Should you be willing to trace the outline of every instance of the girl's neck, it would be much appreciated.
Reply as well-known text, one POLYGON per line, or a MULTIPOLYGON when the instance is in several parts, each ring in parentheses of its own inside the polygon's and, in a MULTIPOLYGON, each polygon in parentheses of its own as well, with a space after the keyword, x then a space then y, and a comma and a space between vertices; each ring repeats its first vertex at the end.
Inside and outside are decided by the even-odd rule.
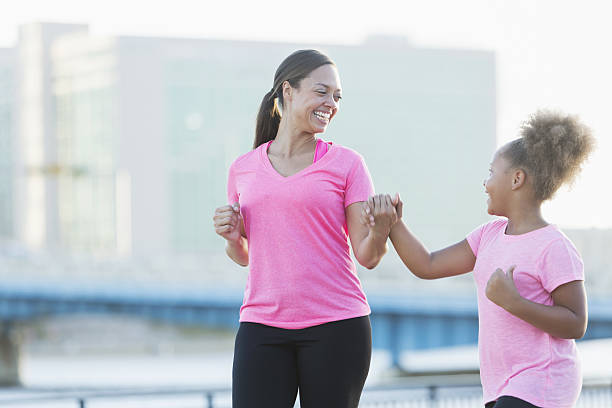
POLYGON ((525 206, 507 214, 508 222, 506 230, 506 235, 519 235, 550 225, 544 219, 541 212, 541 202, 540 204, 525 206))

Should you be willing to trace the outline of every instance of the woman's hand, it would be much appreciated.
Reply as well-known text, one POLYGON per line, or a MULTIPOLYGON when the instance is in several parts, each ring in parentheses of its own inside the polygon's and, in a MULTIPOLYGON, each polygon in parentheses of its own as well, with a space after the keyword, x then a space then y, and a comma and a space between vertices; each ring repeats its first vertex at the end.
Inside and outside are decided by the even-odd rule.
POLYGON ((232 206, 228 205, 215 209, 215 214, 213 218, 214 222, 215 232, 227 240, 226 251, 227 255, 238 264, 243 266, 247 266, 249 262, 248 251, 248 244, 244 227, 243 219, 240 212, 240 205, 236 201, 232 206))
POLYGON ((220 207, 215 210, 215 214, 213 218, 215 230, 215 232, 230 242, 238 242, 242 236, 241 230, 242 226, 242 217, 240 213, 240 206, 238 202, 235 202, 232 206, 228 205, 220 207))
POLYGON ((380 234, 388 235, 392 226, 401 218, 403 205, 397 193, 394 199, 389 195, 380 194, 369 198, 370 199, 362 204, 361 222, 369 227, 372 232, 380 234))

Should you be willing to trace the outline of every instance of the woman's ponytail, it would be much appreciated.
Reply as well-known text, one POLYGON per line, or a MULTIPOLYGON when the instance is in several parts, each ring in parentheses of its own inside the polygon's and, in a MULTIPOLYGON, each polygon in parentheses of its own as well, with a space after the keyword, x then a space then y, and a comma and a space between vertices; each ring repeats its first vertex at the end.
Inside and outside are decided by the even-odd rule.
POLYGON ((253 146, 254 149, 263 144, 275 139, 279 126, 281 117, 279 112, 276 94, 276 90, 272 89, 263 97, 256 120, 255 140, 253 146))

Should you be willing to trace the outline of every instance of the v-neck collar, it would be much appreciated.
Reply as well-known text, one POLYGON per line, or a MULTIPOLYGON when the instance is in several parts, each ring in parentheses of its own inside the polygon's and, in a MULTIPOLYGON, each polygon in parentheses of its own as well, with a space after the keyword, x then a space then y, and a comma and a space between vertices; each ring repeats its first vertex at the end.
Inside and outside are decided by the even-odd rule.
POLYGON ((324 164, 334 155, 335 150, 333 143, 330 143, 328 150, 320 159, 301 170, 295 173, 288 176, 284 176, 277 171, 272 164, 269 157, 267 153, 269 146, 273 141, 272 140, 260 146, 260 157, 265 167, 278 178, 282 180, 290 180, 298 177, 303 174, 324 164))

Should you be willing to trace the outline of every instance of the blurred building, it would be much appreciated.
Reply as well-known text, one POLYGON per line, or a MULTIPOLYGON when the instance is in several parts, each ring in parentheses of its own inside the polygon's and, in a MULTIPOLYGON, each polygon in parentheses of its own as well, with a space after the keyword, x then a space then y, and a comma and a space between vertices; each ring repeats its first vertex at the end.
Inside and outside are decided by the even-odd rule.
POLYGON ((609 297, 612 292, 612 258, 612 253, 610 249, 612 245, 612 229, 568 229, 563 231, 574 244, 583 258, 585 271, 585 284, 589 296, 593 295, 596 297, 609 297))
POLYGON ((75 31, 84 31, 88 28, 83 25, 41 23, 22 26, 19 32, 15 65, 16 104, 15 109, 16 126, 15 151, 15 203, 14 212, 17 238, 32 248, 61 248, 58 213, 58 206, 57 175, 61 166, 57 159, 58 136, 57 131, 56 99, 52 89, 52 66, 50 54, 51 45, 61 35, 75 31))
POLYGON ((15 49, 0 48, 0 239, 5 238, 12 238, 14 233, 13 205, 14 195, 14 135, 15 83, 15 49))
POLYGON ((22 75, 18 80, 18 138, 21 151, 17 168, 25 171, 17 199, 20 214, 16 227, 22 240, 32 247, 52 247, 105 253, 142 255, 181 252, 223 251, 223 243, 214 233, 211 220, 215 207, 225 204, 227 169, 232 160, 252 147, 255 117, 262 97, 271 87, 275 68, 292 50, 314 46, 326 52, 337 62, 343 86, 342 108, 323 138, 354 148, 365 157, 378 192, 400 192, 405 201, 405 218, 428 245, 437 246, 456 241, 487 219, 482 183, 496 144, 496 116, 495 59, 491 51, 414 49, 404 42, 379 40, 358 46, 337 46, 214 40, 91 36, 84 25, 35 24, 25 25, 20 32, 18 66, 22 75))

